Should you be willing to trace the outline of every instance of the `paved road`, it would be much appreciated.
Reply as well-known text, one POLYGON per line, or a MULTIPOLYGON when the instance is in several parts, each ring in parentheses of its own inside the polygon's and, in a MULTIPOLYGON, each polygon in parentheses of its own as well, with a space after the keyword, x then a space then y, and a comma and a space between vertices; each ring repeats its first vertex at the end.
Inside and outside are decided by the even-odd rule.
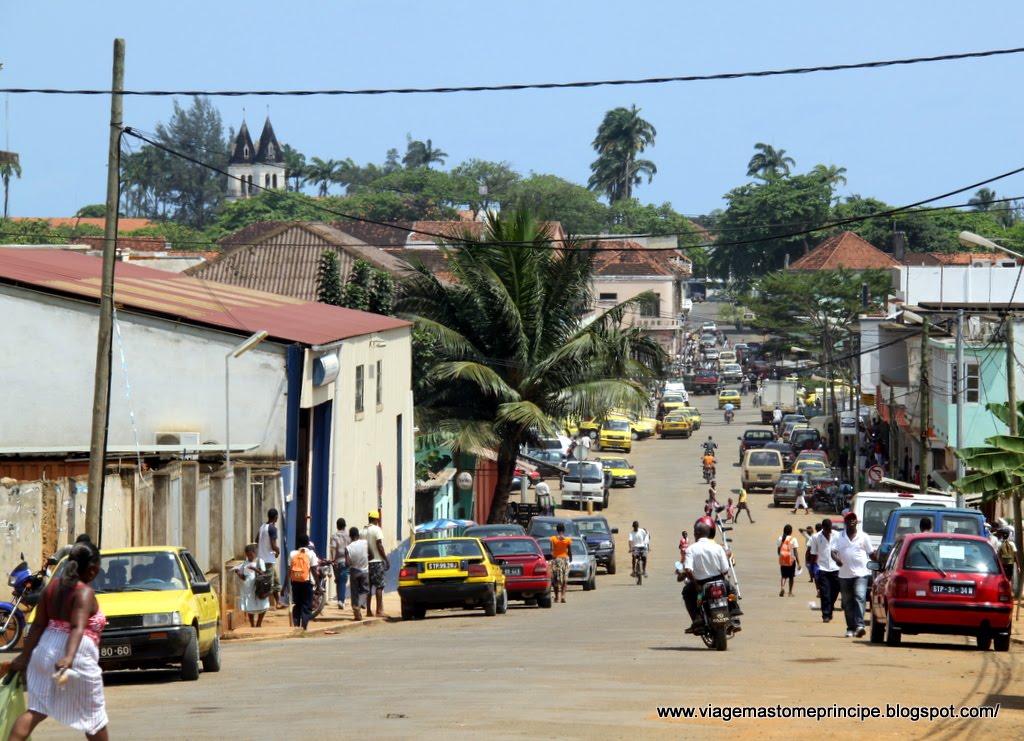
MULTIPOLYGON (((815 593, 802 581, 798 598, 779 598, 774 542, 785 521, 811 522, 813 518, 769 508, 769 494, 751 495, 756 525, 740 524, 733 533, 744 598, 744 630, 723 654, 707 650, 700 641, 683 633, 686 621, 672 569, 680 529, 692 530, 706 489, 700 476, 698 441, 711 433, 723 448, 719 493, 739 486, 734 440, 756 413, 744 408, 733 425, 726 428, 708 396, 696 400, 706 412, 704 428, 695 440, 649 440, 638 443, 630 457, 641 477, 637 488, 614 490, 609 517, 620 530, 618 545, 623 556, 628 523, 636 517, 652 532, 651 578, 641 587, 632 584, 625 567, 615 576, 600 575, 595 592, 570 591, 568 603, 544 610, 513 605, 507 615, 488 618, 479 613, 430 613, 424 622, 380 624, 334 636, 225 646, 223 672, 180 683, 168 672, 110 675, 107 690, 113 739, 211 739, 236 734, 253 739, 331 739, 356 736, 390 739, 653 738, 812 739, 883 737, 957 739, 975 733, 1010 738, 1024 737, 1024 694, 1019 645, 1008 654, 976 651, 965 638, 907 637, 904 648, 893 649, 844 638, 842 620, 824 626, 808 605, 815 593), (656 717, 658 705, 705 707, 708 703, 765 707, 819 705, 971 706, 1002 703, 999 719, 911 723, 907 720, 849 721, 771 720, 667 720, 656 717)), ((49 722, 33 736, 38 740, 81 737, 49 722)))

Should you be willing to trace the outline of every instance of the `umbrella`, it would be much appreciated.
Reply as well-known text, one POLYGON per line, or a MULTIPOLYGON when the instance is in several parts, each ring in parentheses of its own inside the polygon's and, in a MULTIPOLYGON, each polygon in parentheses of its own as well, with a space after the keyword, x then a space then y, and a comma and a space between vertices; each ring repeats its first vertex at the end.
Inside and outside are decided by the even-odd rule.
POLYGON ((415 533, 423 533, 443 531, 459 528, 463 528, 476 525, 474 521, 470 520, 441 518, 437 520, 416 525, 414 529, 415 533))

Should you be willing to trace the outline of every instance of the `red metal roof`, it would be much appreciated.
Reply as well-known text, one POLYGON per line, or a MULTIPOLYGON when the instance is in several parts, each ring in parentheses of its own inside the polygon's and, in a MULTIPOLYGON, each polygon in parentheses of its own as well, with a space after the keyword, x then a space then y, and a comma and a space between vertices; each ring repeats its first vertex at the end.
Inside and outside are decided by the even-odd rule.
MULTIPOLYGON (((265 329, 273 339, 313 345, 409 326, 408 321, 214 282, 119 261, 115 267, 115 303, 120 306, 247 334, 265 329)), ((34 286, 50 292, 74 295, 98 302, 100 294, 102 258, 53 249, 16 249, 0 247, 0 281, 34 286)))

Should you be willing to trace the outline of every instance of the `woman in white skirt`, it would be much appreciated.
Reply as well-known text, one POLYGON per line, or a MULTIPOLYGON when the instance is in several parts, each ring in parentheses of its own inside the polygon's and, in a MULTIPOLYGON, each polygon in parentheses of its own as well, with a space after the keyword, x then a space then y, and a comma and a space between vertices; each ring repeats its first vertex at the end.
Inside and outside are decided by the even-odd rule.
POLYGON ((24 671, 27 666, 28 710, 16 719, 7 741, 24 741, 36 726, 48 717, 84 733, 90 741, 107 741, 108 733, 101 671, 98 663, 100 637, 107 621, 89 584, 100 571, 100 551, 91 543, 82 542, 75 545, 65 562, 61 578, 51 580, 37 607, 35 619, 21 654, 12 662, 11 671, 24 671))

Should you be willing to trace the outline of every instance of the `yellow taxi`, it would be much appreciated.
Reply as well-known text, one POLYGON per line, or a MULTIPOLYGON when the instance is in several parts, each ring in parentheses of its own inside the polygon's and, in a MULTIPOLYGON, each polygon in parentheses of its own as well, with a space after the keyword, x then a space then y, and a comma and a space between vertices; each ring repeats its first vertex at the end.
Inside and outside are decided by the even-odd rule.
POLYGON ((668 413, 660 425, 660 437, 663 439, 673 436, 681 436, 688 439, 692 433, 692 426, 689 417, 678 410, 668 413))
POLYGON ((669 392, 664 394, 660 400, 665 409, 666 413, 680 408, 684 408, 687 406, 687 402, 682 394, 671 392, 669 392))
POLYGON ((603 456, 596 456, 596 460, 600 461, 605 472, 610 475, 612 486, 624 486, 635 487, 637 482, 637 476, 636 472, 626 459, 622 457, 601 455, 603 456))
POLYGON ((827 465, 821 460, 806 459, 797 461, 793 464, 792 473, 797 474, 805 473, 811 470, 827 470, 827 465))
POLYGON ((629 420, 631 428, 631 436, 633 440, 638 440, 647 438, 655 434, 656 420, 653 418, 642 417, 634 413, 619 409, 609 412, 609 417, 619 417, 629 420))
MULTIPOLYGON (((148 546, 102 550, 101 570, 92 584, 100 609, 108 619, 99 651, 102 669, 146 668, 179 665, 182 680, 196 680, 201 670, 214 673, 220 670, 220 615, 218 598, 194 556, 186 548, 174 546, 148 546)), ((58 578, 67 559, 58 565, 54 578, 58 578)))
POLYGON ((602 424, 598 436, 599 449, 619 449, 627 453, 631 452, 632 444, 632 428, 630 420, 619 417, 607 417, 602 424))
POLYGON ((702 418, 700 413, 695 407, 683 407, 674 411, 686 415, 691 423, 692 429, 694 432, 700 429, 702 422, 702 418))
POLYGON ((482 607, 487 617, 507 612, 508 601, 503 570, 478 538, 457 537, 417 540, 404 560, 399 575, 398 589, 403 620, 424 619, 427 609, 457 608, 464 609, 482 607))
POLYGON ((736 409, 741 409, 741 397, 739 392, 734 389, 724 389, 719 392, 718 401, 718 408, 722 410, 727 403, 732 403, 736 409))
POLYGON ((587 435, 593 439, 596 439, 599 433, 600 427, 600 423, 596 417, 590 417, 578 423, 577 428, 578 434, 583 435, 587 435))

